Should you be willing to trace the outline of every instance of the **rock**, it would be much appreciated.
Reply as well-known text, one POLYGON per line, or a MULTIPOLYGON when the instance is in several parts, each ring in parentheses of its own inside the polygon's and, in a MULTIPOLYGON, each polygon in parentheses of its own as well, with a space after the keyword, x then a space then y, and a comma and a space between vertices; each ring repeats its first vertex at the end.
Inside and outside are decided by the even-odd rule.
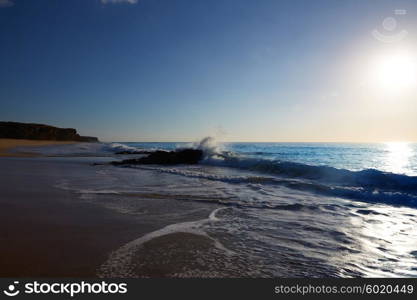
POLYGON ((117 155, 125 155, 142 154, 150 154, 154 152, 143 150, 124 150, 126 151, 121 151, 114 153, 117 155))
POLYGON ((44 140, 70 141, 91 142, 98 142, 98 139, 96 137, 92 137, 80 136, 75 129, 71 128, 60 128, 52 126, 41 124, 24 123, 12 122, 0 122, 0 138, 19 139, 44 140))
POLYGON ((97 137, 85 136, 79 136, 79 137, 78 141, 83 142, 99 142, 98 138, 97 137))
POLYGON ((203 151, 194 149, 184 149, 180 150, 174 151, 167 152, 169 151, 156 151, 148 155, 148 156, 136 159, 131 159, 120 161, 112 162, 113 165, 138 164, 162 164, 166 165, 181 164, 197 164, 203 157, 203 151))

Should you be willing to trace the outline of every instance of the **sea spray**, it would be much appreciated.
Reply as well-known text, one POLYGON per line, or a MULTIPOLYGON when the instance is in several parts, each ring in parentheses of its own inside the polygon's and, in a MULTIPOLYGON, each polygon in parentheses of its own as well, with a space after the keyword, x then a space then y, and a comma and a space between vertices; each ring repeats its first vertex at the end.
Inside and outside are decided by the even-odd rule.
POLYGON ((218 143, 214 137, 209 136, 204 138, 201 141, 192 143, 191 148, 195 149, 202 150, 204 154, 204 159, 214 159, 218 158, 222 159, 231 158, 234 156, 232 152, 228 151, 225 150, 223 146, 219 143, 218 143))

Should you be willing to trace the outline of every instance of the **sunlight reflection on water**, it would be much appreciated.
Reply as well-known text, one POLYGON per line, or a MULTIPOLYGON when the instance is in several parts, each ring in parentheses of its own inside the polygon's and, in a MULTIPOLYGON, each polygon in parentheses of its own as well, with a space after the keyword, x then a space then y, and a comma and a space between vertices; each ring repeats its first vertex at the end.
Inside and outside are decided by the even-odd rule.
MULTIPOLYGON (((362 230, 364 238, 365 236, 368 243, 363 243, 364 248, 368 249, 364 252, 372 255, 368 256, 377 259, 377 265, 380 273, 376 272, 369 272, 368 275, 375 276, 391 276, 395 274, 397 276, 417 276, 415 267, 416 259, 412 253, 416 250, 416 246, 415 241, 417 237, 417 233, 415 219, 414 210, 406 208, 399 208, 381 207, 379 208, 374 208, 375 213, 365 217, 365 222, 362 230)), ((371 263, 370 265, 376 265, 371 263)))
MULTIPOLYGON (((347 233, 354 241, 352 246, 357 252, 345 255, 336 259, 344 260, 354 269, 362 274, 359 276, 372 277, 417 277, 417 270, 416 266, 417 260, 416 252, 417 248, 416 239, 417 241, 416 216, 415 210, 411 208, 369 205, 366 209, 361 210, 359 214, 355 214, 350 217, 350 225, 347 233)), ((352 276, 342 272, 341 276, 352 276)))
POLYGON ((406 142, 390 142, 385 144, 386 148, 387 154, 385 158, 386 170, 393 173, 402 174, 409 173, 410 167, 411 159, 413 155, 413 150, 410 144, 406 142))

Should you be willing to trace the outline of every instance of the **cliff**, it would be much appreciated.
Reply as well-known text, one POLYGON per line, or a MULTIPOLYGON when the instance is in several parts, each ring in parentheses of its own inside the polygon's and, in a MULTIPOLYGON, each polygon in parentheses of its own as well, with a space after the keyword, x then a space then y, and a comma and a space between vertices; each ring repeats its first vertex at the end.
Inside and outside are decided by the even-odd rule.
POLYGON ((0 122, 0 138, 17 139, 45 140, 69 141, 92 142, 98 142, 98 138, 94 137, 80 136, 75 129, 71 128, 60 128, 48 125, 38 124, 25 123, 11 122, 0 122))

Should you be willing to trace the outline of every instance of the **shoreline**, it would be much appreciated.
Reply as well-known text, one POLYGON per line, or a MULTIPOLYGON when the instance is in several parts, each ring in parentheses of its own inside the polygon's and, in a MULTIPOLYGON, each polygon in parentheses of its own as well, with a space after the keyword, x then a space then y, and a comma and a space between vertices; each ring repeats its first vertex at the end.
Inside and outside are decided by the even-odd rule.
POLYGON ((44 146, 57 145, 63 145, 80 143, 76 141, 66 141, 44 140, 37 140, 15 139, 6 139, 0 138, 0 157, 38 157, 43 155, 27 152, 21 152, 23 151, 16 152, 12 152, 12 150, 18 147, 44 146))
POLYGON ((146 224, 139 218, 126 214, 121 214, 95 203, 82 200, 76 191, 66 190, 56 187, 56 184, 64 178, 77 177, 81 174, 93 175, 95 171, 88 163, 80 163, 32 158, 18 158, 11 160, 0 157, 2 168, 0 168, 0 188, 2 192, 0 196, 0 241, 2 246, 0 260, 0 277, 81 277, 96 278, 97 269, 107 258, 110 253, 122 245, 158 228, 158 226, 146 224))
MULTIPOLYGON (((106 175, 99 172, 106 167, 92 167, 90 161, 79 160, 63 157, 58 159, 45 157, 14 158, 0 157, 0 188, 2 192, 0 196, 0 239, 2 246, 0 260, 0 277, 74 277, 78 278, 85 277, 92 278, 107 277, 106 274, 99 274, 100 267, 109 259, 109 255, 123 246, 162 229, 167 226, 178 223, 195 221, 206 218, 213 205, 199 205, 196 212, 194 203, 179 203, 167 198, 150 199, 136 195, 133 200, 138 206, 134 212, 126 212, 108 205, 122 196, 114 194, 97 194, 97 200, 90 200, 82 197, 83 193, 79 188, 65 188, 65 182, 82 180, 86 182, 92 178, 106 179, 106 175)), ((148 250, 145 254, 153 263, 134 270, 134 277, 169 277, 173 268, 165 268, 165 261, 160 261, 153 253, 156 245, 168 250, 176 235, 168 235, 146 244, 148 250)), ((201 236, 187 235, 183 241, 202 240, 201 236)), ((135 252, 131 254, 138 262, 142 262, 135 252)), ((94 184, 86 187, 94 190, 94 184)), ((175 257, 183 255, 181 250, 175 257)))
MULTIPOLYGON (((399 193, 384 190, 388 181, 378 177, 374 184, 382 188, 376 195, 365 192, 353 194, 356 188, 339 189, 337 183, 300 178, 300 173, 268 173, 269 169, 256 170, 206 164, 199 165, 118 167, 108 163, 124 156, 111 155, 110 149, 97 145, 74 144, 74 145, 16 149, 12 151, 38 151, 40 157, 0 157, 0 242, 2 246, 0 258, 0 277, 179 278, 219 278, 332 277, 368 277, 417 276, 417 271, 412 267, 416 257, 415 249, 417 212, 411 198, 415 195, 414 190, 407 194, 408 185, 394 181, 399 186, 389 185, 399 193), (84 153, 95 154, 105 153, 110 156, 84 156, 84 153), (386 233, 385 222, 389 222, 392 230, 386 233), (335 255, 341 251, 350 257, 335 255), (376 241, 374 236, 382 237, 376 241), (399 248, 407 251, 398 252, 399 248)), ((358 184, 369 175, 366 171, 358 184)), ((404 182, 414 182, 414 177, 404 182)), ((372 171, 369 178, 375 179, 372 171)))

